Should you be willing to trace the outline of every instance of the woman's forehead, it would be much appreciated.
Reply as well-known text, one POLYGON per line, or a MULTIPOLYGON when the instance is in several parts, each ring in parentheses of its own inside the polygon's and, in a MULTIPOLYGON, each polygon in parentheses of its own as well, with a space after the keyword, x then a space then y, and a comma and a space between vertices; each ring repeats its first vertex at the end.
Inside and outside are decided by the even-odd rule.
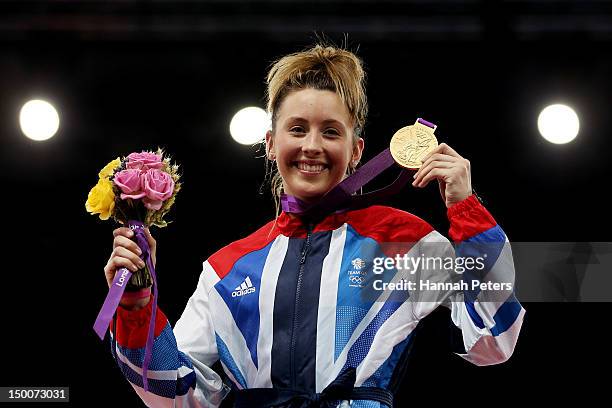
POLYGON ((279 119, 286 121, 294 121, 298 120, 307 121, 315 121, 323 123, 331 123, 335 122, 347 126, 350 121, 350 116, 348 110, 340 98, 335 92, 326 90, 304 89, 303 90, 295 91, 286 96, 280 107, 278 114, 279 119))

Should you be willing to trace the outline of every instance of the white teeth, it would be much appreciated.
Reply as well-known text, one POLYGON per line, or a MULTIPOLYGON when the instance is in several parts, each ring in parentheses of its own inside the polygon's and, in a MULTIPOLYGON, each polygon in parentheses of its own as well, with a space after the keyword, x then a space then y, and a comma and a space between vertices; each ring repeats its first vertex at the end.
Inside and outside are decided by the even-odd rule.
POLYGON ((319 172, 323 171, 324 167, 323 165, 310 165, 305 163, 299 162, 297 164, 298 169, 310 172, 319 172))

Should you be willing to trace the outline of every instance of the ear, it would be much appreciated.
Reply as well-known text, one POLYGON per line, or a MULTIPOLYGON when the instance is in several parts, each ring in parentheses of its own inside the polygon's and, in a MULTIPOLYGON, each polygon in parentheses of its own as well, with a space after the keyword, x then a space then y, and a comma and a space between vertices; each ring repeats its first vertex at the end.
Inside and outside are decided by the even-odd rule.
POLYGON ((274 160, 276 157, 274 142, 273 135, 271 130, 267 130, 265 139, 266 143, 266 155, 269 160, 274 160))
POLYGON ((352 163, 354 168, 361 159, 364 147, 364 139, 360 137, 354 145, 351 160, 351 165, 352 163))

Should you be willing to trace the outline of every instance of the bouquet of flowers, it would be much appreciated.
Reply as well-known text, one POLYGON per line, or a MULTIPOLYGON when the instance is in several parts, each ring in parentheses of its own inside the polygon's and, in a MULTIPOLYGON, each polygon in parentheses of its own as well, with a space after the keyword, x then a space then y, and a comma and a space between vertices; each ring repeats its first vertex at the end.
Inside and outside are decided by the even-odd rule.
MULTIPOLYGON (((113 219, 119 223, 134 229, 141 227, 147 228, 152 225, 164 228, 169 223, 163 219, 174 203, 176 195, 181 187, 178 165, 172 164, 169 157, 164 157, 163 149, 159 149, 155 152, 147 151, 130 154, 126 157, 116 159, 107 164, 99 173, 99 181, 90 191, 85 206, 87 211, 93 214, 99 214, 99 218, 103 220, 113 219)), ((149 263, 145 261, 146 266, 132 275, 126 286, 125 291, 133 291, 149 287, 153 283, 149 267, 149 263)))

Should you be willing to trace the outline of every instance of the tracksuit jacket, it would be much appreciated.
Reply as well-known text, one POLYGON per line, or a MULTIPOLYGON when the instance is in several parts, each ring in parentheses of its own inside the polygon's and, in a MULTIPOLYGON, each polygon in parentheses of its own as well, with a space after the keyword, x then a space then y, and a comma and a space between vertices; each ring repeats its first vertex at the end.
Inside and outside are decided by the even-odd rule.
MULTIPOLYGON (((196 289, 173 329, 161 309, 157 309, 152 359, 148 371, 149 392, 144 392, 141 375, 152 302, 140 310, 132 311, 119 307, 111 325, 111 350, 121 371, 145 404, 151 407, 197 407, 218 406, 232 388, 238 395, 248 389, 284 390, 304 396, 279 406, 315 406, 327 387, 351 369, 351 386, 389 392, 398 381, 419 321, 440 305, 450 308, 453 323, 461 332, 465 353, 457 354, 475 365, 490 365, 506 361, 513 353, 525 312, 511 290, 500 297, 500 291, 442 289, 434 296, 424 298, 405 290, 399 298, 394 291, 372 292, 373 280, 397 281, 398 269, 379 274, 373 272, 374 258, 407 252, 415 256, 459 257, 470 243, 483 244, 486 254, 480 280, 513 281, 514 273, 511 249, 504 232, 484 206, 473 195, 448 209, 449 235, 454 244, 417 216, 394 208, 376 205, 362 209, 335 213, 314 224, 284 213, 248 236, 226 246, 205 260, 196 289), (210 367, 219 359, 226 377, 226 382, 210 367)), ((338 399, 323 406, 386 407, 380 400, 347 399, 338 399)), ((411 275, 438 282, 448 281, 453 272, 438 270, 411 275)), ((265 405, 265 393, 251 400, 251 406, 265 405)))

